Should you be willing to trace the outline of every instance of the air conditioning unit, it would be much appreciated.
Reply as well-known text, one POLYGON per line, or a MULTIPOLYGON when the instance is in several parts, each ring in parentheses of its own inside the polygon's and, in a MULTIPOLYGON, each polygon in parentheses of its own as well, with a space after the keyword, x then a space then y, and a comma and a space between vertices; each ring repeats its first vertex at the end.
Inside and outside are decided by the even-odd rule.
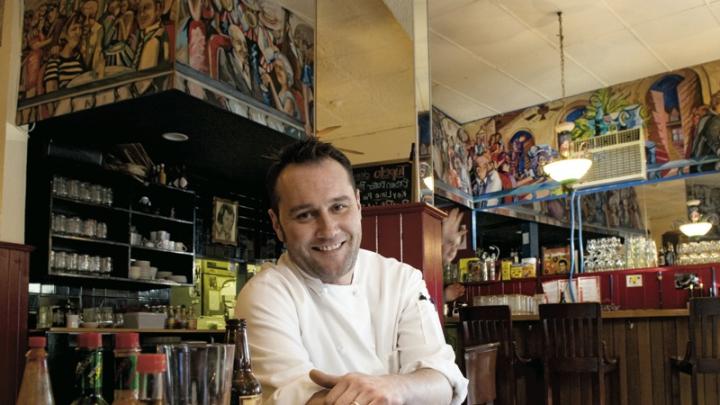
POLYGON ((646 179, 647 175, 646 165, 645 132, 643 127, 638 127, 589 138, 591 139, 574 141, 571 146, 572 150, 585 150, 590 153, 590 158, 593 163, 587 174, 577 183, 572 187, 582 188, 631 180, 646 179))

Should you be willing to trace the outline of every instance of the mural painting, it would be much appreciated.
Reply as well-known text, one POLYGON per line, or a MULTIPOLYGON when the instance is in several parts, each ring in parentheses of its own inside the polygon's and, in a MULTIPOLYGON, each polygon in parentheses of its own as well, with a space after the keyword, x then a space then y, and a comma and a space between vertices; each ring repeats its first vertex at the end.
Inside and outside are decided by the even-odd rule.
MULTIPOLYGON (((306 132, 311 133, 313 128, 314 90, 314 30, 311 24, 274 2, 259 0, 226 0, 218 1, 196 0, 182 0, 177 31, 177 62, 186 65, 203 76, 231 85, 237 91, 283 113, 288 117, 304 126, 306 132)), ((203 97, 202 90, 190 81, 188 91, 199 98, 203 97)))
MULTIPOLYGON (((456 180, 463 177, 451 163, 453 155, 462 155, 474 197, 494 192, 543 183, 548 179, 542 167, 559 156, 568 146, 570 141, 582 140, 620 130, 644 127, 646 138, 647 164, 656 166, 670 161, 717 158, 720 153, 720 60, 704 64, 613 86, 520 110, 461 124, 437 109, 433 107, 433 161, 442 163, 434 165, 436 179, 464 191, 463 183, 456 180), (568 139, 556 139, 554 127, 563 122, 572 122, 576 125, 568 139)), ((620 212, 603 221, 609 226, 621 224, 633 229, 638 221, 632 207, 628 207, 627 212, 620 212)), ((512 198, 503 196, 503 201, 491 198, 483 200, 482 205, 489 207, 503 203, 513 203, 512 198)), ((668 176, 677 174, 677 169, 667 169, 654 175, 668 176)), ((713 170, 719 168, 713 163, 693 170, 713 170)), ((603 204, 616 199, 627 201, 610 193, 603 204)), ((512 197, 517 201, 530 198, 530 194, 512 197)), ((555 191, 545 191, 534 196, 541 198, 555 191)), ((556 207, 554 216, 560 216, 563 211, 556 207)))
POLYGON ((133 73, 156 68, 172 68, 174 0, 25 0, 22 46, 21 73, 19 92, 19 122, 24 123, 153 93, 165 89, 169 81, 150 78, 139 80, 139 75, 131 75, 135 80, 120 80, 133 73))

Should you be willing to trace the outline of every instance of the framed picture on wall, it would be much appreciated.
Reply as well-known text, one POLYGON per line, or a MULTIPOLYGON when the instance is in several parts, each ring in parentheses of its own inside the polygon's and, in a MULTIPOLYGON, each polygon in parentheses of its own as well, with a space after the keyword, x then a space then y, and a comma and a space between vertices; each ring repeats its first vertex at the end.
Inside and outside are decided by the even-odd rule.
POLYGON ((237 223, 238 203, 233 201, 215 197, 213 200, 213 215, 212 238, 212 242, 230 245, 237 245, 237 223))

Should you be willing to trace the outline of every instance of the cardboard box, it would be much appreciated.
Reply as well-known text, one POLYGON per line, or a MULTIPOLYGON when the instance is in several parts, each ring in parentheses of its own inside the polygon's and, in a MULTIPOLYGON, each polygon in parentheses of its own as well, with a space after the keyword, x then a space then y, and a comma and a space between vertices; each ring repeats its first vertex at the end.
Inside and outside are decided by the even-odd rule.
POLYGON ((565 274, 569 273, 570 267, 570 250, 569 246, 562 246, 564 247, 548 248, 543 247, 543 261, 542 266, 544 275, 559 274, 565 274))

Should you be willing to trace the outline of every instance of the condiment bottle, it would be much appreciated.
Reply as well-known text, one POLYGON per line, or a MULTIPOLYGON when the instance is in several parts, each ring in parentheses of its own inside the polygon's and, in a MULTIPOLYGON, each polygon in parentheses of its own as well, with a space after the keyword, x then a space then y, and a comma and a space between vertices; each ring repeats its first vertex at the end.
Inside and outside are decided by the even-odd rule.
POLYGON ((100 333, 82 333, 77 336, 78 349, 81 359, 76 369, 76 376, 79 380, 81 395, 71 404, 76 405, 108 405, 102 396, 102 365, 103 361, 102 348, 102 339, 100 333))
POLYGON ((31 404, 44 405, 53 405, 54 401, 51 386, 47 365, 46 338, 39 336, 29 337, 29 349, 26 355, 26 363, 20 390, 16 403, 19 405, 31 404))
POLYGON ((114 391, 114 396, 113 405, 132 405, 139 404, 138 397, 138 376, 136 371, 137 367, 137 359, 140 352, 139 339, 138 333, 119 333, 115 335, 115 348, 114 352, 115 358, 114 391))
POLYGON ((137 370, 139 377, 139 404, 162 405, 166 403, 164 399, 164 390, 163 375, 167 369, 165 354, 140 354, 138 357, 137 370))

